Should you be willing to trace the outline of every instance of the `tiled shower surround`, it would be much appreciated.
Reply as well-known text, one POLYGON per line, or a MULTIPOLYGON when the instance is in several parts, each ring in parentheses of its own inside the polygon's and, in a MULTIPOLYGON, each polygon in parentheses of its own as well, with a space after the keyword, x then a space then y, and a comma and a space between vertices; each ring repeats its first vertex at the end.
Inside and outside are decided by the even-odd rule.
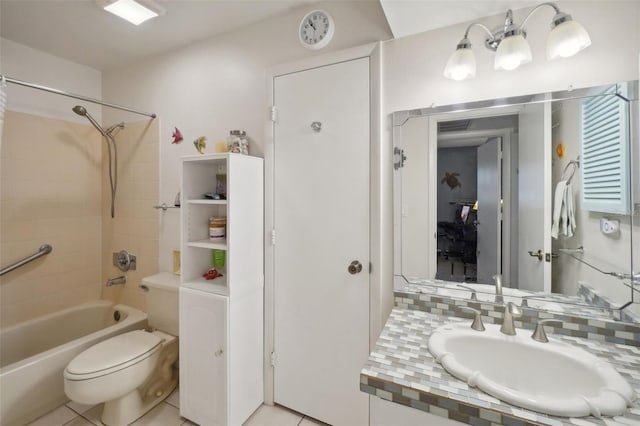
MULTIPOLYGON (((423 286, 410 284, 401 291, 395 291, 395 306, 361 374, 360 387, 363 392, 403 405, 468 424, 486 426, 497 424, 515 426, 540 425, 564 426, 609 425, 640 425, 640 400, 636 400, 624 416, 603 418, 592 417, 570 418, 549 416, 508 404, 481 391, 452 376, 433 358, 428 349, 429 336, 437 328, 449 322, 471 322, 472 314, 462 311, 461 307, 470 307, 482 311, 483 322, 501 324, 504 313, 505 305, 437 296, 429 293, 423 286)), ((515 321, 517 329, 533 330, 538 319, 554 318, 564 322, 561 327, 547 327, 548 335, 581 348, 611 363, 640 396, 640 324, 613 321, 605 311, 568 305, 567 312, 549 312, 523 307, 523 315, 515 321)))

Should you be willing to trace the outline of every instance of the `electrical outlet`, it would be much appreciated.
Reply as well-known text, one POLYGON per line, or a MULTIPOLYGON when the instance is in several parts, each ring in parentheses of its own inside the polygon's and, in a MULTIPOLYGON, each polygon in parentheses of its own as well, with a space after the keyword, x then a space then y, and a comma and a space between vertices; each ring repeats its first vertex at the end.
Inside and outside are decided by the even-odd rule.
POLYGON ((619 220, 615 219, 600 218, 600 229, 602 233, 609 235, 614 234, 619 232, 619 220))

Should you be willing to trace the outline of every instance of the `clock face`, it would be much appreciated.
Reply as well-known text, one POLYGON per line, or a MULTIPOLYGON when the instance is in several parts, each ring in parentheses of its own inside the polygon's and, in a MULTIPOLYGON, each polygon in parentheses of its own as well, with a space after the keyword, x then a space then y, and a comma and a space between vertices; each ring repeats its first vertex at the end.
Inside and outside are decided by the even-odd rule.
POLYGON ((330 15, 323 11, 316 10, 311 12, 304 17, 300 24, 299 33, 299 37, 302 44, 306 47, 312 49, 318 49, 327 45, 333 36, 334 28, 333 20, 330 15))

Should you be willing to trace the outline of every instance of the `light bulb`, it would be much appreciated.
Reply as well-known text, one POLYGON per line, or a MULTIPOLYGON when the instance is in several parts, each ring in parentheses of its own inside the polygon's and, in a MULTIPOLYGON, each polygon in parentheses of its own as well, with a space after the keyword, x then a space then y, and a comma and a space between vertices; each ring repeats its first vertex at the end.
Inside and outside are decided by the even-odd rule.
POLYGON ((555 26, 549 34, 547 41, 547 59, 550 60, 560 57, 566 58, 574 55, 589 46, 591 42, 589 35, 582 25, 573 20, 569 19, 555 26))
POLYGON ((453 52, 448 61, 443 74, 447 78, 458 81, 466 79, 474 78, 476 74, 476 63, 475 56, 471 48, 470 42, 464 43, 464 39, 458 46, 455 52, 453 52))
POLYGON ((532 58, 531 50, 528 43, 522 34, 516 34, 505 37, 497 47, 494 63, 494 70, 505 70, 509 71, 517 68, 521 65, 531 62, 532 58))

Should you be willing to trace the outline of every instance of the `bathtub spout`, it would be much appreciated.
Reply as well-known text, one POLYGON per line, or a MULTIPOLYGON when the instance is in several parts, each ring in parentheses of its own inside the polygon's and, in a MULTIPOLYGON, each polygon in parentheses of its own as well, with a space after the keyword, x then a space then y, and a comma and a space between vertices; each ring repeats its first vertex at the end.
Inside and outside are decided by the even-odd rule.
POLYGON ((109 287, 119 284, 125 284, 126 282, 126 278, 124 275, 112 279, 108 279, 106 283, 106 286, 109 287))

